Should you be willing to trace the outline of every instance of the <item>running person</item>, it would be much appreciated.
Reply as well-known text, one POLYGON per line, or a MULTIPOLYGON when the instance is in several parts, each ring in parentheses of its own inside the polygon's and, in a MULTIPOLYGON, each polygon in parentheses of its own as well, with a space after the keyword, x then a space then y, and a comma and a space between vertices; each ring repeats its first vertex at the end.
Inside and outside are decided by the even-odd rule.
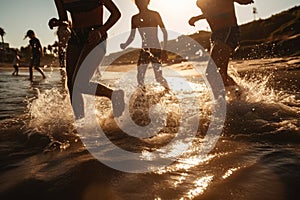
POLYGON ((234 2, 245 5, 248 4, 253 3, 253 0, 197 0, 197 5, 201 10, 203 14, 193 17, 189 21, 190 26, 195 26, 195 22, 202 19, 206 19, 210 27, 212 32, 211 37, 211 48, 210 52, 211 56, 219 71, 224 83, 225 87, 230 86, 237 86, 237 84, 228 74, 228 66, 229 60, 232 54, 239 44, 240 35, 240 31, 237 22, 236 14, 235 13, 234 2))
POLYGON ((119 19, 121 15, 118 9, 112 0, 54 0, 58 11, 59 19, 57 24, 53 26, 68 26, 68 19, 67 10, 71 15, 72 25, 70 38, 68 42, 66 56, 67 85, 68 87, 73 108, 76 119, 83 118, 84 116, 84 107, 82 93, 87 94, 106 97, 112 100, 113 110, 114 116, 117 117, 121 115, 124 109, 124 90, 119 90, 113 91, 113 90, 103 85, 96 83, 90 81, 93 75, 106 53, 106 44, 107 32, 119 19), (81 69, 83 61, 94 48, 98 48, 99 51, 97 57, 98 60, 92 60, 88 66, 84 66, 84 69, 81 69), (106 7, 111 14, 106 22, 103 23, 104 12, 103 7, 106 7), (79 71, 85 74, 78 74, 79 71))
POLYGON ((145 74, 149 63, 152 63, 155 76, 157 82, 158 82, 167 89, 169 89, 168 83, 162 74, 162 64, 161 60, 165 59, 166 55, 164 51, 162 51, 158 37, 158 27, 160 27, 162 31, 164 40, 163 43, 163 48, 164 50, 167 46, 168 35, 163 22, 159 13, 155 11, 149 10, 148 7, 150 0, 135 0, 135 3, 139 10, 139 13, 133 16, 131 22, 131 32, 128 40, 120 45, 121 49, 125 49, 134 39, 137 28, 142 38, 142 49, 141 49, 137 65, 138 65, 138 70, 137 79, 139 88, 144 86, 145 74))

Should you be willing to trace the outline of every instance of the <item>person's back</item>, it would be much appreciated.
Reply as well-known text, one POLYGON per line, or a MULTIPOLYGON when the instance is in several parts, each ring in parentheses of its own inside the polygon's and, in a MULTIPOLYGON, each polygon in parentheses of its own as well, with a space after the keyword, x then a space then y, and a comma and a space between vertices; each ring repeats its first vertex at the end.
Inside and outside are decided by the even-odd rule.
POLYGON ((237 21, 235 13, 234 4, 234 0, 197 0, 197 6, 202 10, 203 14, 208 22, 212 31, 219 30, 229 27, 233 26, 237 26, 237 21))
POLYGON ((225 86, 237 86, 237 84, 227 73, 229 60, 231 56, 234 51, 239 45, 240 35, 240 31, 237 22, 234 5, 234 2, 245 5, 253 3, 253 0, 197 0, 197 6, 202 10, 202 14, 191 18, 188 23, 192 26, 195 26, 195 22, 200 21, 198 20, 206 19, 209 24, 212 31, 211 38, 211 47, 210 54, 213 61, 208 64, 211 65, 216 65, 223 80, 225 86))
POLYGON ((29 42, 31 47, 32 52, 32 56, 34 57, 37 56, 41 56, 41 47, 42 49, 39 39, 34 36, 35 37, 31 38, 29 42))

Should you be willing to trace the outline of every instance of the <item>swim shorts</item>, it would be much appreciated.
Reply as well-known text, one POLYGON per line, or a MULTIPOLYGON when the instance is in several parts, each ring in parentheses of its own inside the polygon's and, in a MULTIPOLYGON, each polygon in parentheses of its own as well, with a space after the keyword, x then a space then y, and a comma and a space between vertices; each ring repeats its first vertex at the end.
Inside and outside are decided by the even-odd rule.
POLYGON ((138 61, 138 65, 145 64, 149 64, 150 62, 153 63, 157 63, 161 64, 161 49, 156 49, 148 48, 144 48, 146 49, 141 49, 138 61))
POLYGON ((226 44, 230 46, 233 50, 237 48, 239 46, 240 36, 240 31, 238 26, 232 26, 234 27, 230 27, 216 31, 213 32, 211 36, 211 42, 214 43, 218 41, 224 42, 226 44))

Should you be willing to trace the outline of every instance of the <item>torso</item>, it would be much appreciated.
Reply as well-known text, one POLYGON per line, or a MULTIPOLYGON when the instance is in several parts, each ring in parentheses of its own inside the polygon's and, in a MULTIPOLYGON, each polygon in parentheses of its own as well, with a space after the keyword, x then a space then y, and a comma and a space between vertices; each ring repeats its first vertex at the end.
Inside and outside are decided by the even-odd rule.
POLYGON ((75 28, 83 28, 87 27, 103 25, 103 4, 101 0, 63 0, 64 5, 66 10, 70 12, 72 19, 72 27, 75 28))
POLYGON ((32 38, 29 42, 32 49, 32 54, 35 55, 39 55, 41 53, 40 50, 41 47, 40 42, 37 38, 32 38))
POLYGON ((235 13, 234 4, 233 0, 198 0, 197 2, 197 6, 202 10, 203 14, 206 18, 210 26, 212 31, 216 31, 219 30, 233 26, 237 26, 237 21, 235 13))
POLYGON ((161 48, 158 37, 158 29, 159 23, 161 19, 159 14, 155 11, 147 10, 146 12, 140 13, 132 17, 133 28, 137 28, 142 38, 142 48, 156 48, 160 49, 161 48))
POLYGON ((138 15, 133 16, 133 21, 134 27, 138 28, 151 27, 158 27, 159 24, 158 23, 159 18, 160 18, 158 13, 154 11, 148 10, 147 12, 136 14, 138 15))

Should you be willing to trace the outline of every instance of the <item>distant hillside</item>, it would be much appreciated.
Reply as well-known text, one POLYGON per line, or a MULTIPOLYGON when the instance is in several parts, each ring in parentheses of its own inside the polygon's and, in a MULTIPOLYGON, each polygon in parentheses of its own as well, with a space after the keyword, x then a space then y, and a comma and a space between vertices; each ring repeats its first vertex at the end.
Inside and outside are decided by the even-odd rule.
MULTIPOLYGON (((236 59, 250 59, 266 57, 300 55, 300 50, 299 46, 300 42, 300 6, 295 7, 274 15, 266 19, 260 19, 240 26, 241 30, 241 47, 235 52, 234 57, 236 59)), ((109 55, 110 60, 115 60, 113 64, 123 64, 136 63, 139 51, 138 49, 128 49, 127 53, 119 52, 109 55)), ((188 55, 195 55, 199 49, 187 48, 188 44, 180 42, 180 37, 175 40, 170 40, 168 43, 169 47, 180 49, 181 55, 185 55, 188 51, 188 55)), ((209 40, 211 33, 206 31, 200 31, 189 36, 200 44, 205 49, 209 50, 210 46, 210 42, 209 40)), ((185 59, 172 54, 169 55, 170 61, 177 62, 185 59)))
POLYGON ((236 52, 235 57, 238 58, 251 58, 270 57, 287 56, 296 55, 300 55, 299 47, 300 41, 300 6, 297 6, 288 10, 272 16, 267 19, 254 21, 243 25, 241 25, 241 48, 236 52))
POLYGON ((288 10, 272 16, 270 18, 262 20, 262 19, 245 24, 240 26, 242 35, 241 36, 242 44, 248 44, 258 43, 283 39, 286 39, 291 36, 296 35, 300 33, 300 6, 298 6, 288 10))

